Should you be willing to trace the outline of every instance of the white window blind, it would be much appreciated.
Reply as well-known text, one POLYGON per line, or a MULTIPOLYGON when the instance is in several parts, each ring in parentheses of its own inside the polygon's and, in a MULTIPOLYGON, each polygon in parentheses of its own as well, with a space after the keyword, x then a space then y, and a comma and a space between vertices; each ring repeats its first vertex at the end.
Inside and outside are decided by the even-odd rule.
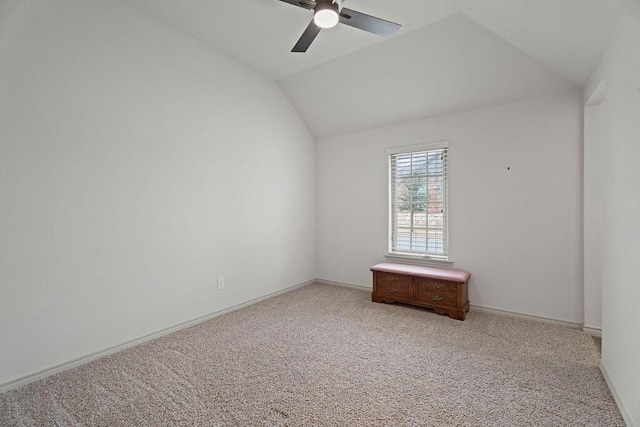
POLYGON ((447 159, 448 143, 429 144, 430 145, 390 151, 389 159, 390 193, 390 234, 389 251, 393 254, 419 255, 442 259, 448 259, 448 225, 447 198, 448 194, 447 171, 447 159))

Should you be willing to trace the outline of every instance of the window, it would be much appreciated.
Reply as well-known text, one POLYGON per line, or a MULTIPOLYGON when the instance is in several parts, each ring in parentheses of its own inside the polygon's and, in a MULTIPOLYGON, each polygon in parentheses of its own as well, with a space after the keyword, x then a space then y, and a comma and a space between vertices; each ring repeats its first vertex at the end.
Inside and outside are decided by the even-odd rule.
POLYGON ((448 141, 421 146, 395 149, 389 150, 389 172, 390 212, 389 249, 390 255, 422 256, 428 258, 448 260, 448 225, 447 198, 448 194, 447 171, 447 161, 448 141))

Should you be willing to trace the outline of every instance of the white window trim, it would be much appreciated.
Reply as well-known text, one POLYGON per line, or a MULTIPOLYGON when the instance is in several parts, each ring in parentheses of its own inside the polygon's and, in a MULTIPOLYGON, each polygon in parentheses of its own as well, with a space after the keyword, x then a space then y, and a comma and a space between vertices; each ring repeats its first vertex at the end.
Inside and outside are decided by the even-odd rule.
MULTIPOLYGON (((447 225, 447 240, 448 252, 447 256, 422 255, 410 253, 392 252, 388 251, 385 255, 385 260, 398 262, 429 266, 452 266, 454 262, 451 257, 451 250, 449 238, 449 228, 447 225)), ((410 146, 394 147, 388 148, 386 151, 387 157, 397 154, 401 154, 442 149, 448 149, 451 143, 447 140, 434 142, 410 146)), ((392 226, 391 221, 390 208, 388 211, 388 245, 391 238, 392 226)), ((391 198, 391 182, 388 178, 388 206, 390 207, 392 203, 391 198)), ((448 177, 447 178, 447 187, 449 186, 448 177)), ((447 217, 448 215, 448 201, 447 203, 447 217)))
POLYGON ((440 149, 448 149, 450 145, 450 141, 440 141, 424 144, 411 146, 397 147, 393 147, 386 150, 386 154, 389 155, 409 153, 423 151, 435 150, 440 149))
POLYGON ((392 262, 405 263, 415 265, 419 265, 441 267, 448 267, 453 266, 454 262, 451 257, 445 258, 438 258, 431 256, 422 256, 413 254, 391 253, 389 252, 385 254, 385 260, 392 262))

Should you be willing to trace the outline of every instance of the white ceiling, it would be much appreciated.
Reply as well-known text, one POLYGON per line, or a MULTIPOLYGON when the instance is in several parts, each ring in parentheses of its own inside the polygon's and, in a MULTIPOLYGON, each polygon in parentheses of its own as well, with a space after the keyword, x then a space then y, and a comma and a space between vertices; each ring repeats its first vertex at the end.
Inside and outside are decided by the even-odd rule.
POLYGON ((628 0, 463 0, 462 11, 476 21, 536 59, 580 86, 584 87, 599 58, 612 31, 626 7, 628 0))
MULTIPOLYGON (((276 80, 289 76, 387 39, 340 24, 331 30, 323 30, 306 54, 295 54, 290 52, 312 18, 313 12, 276 0, 124 0, 129 3, 202 41, 259 70, 276 80)), ((346 7, 402 24, 401 34, 437 21, 457 12, 456 0, 400 0, 345 0, 346 7)))
POLYGON ((463 14, 458 14, 432 25, 319 66, 283 80, 280 85, 314 135, 319 138, 378 127, 425 117, 433 117, 574 90, 578 87, 557 74, 463 14))
POLYGON ((289 52, 312 18, 312 12, 277 0, 123 0, 128 3, 271 77, 279 83, 314 135, 321 137, 428 116, 484 107, 585 86, 613 29, 629 0, 346 0, 346 7, 402 24, 402 28, 394 38, 387 39, 343 25, 321 32, 306 54, 296 54, 289 52))
MULTIPOLYGON (((613 26, 619 17, 628 0, 346 0, 346 7, 402 24, 399 36, 459 13, 465 14, 577 84, 583 86, 599 55, 613 26)), ((294 54, 289 52, 312 18, 312 12, 275 0, 125 0, 125 1, 181 30, 278 80, 386 40, 381 37, 342 25, 322 32, 306 54, 294 54)))

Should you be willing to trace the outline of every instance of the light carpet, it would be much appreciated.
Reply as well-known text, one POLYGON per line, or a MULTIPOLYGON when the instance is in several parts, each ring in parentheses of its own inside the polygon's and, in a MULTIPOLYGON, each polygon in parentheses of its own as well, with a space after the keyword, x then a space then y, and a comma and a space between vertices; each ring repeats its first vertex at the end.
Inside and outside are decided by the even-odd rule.
POLYGON ((371 303, 369 292, 320 284, 314 284, 253 305, 0 395, 0 426, 305 426, 621 426, 625 425, 598 368, 599 353, 592 339, 583 332, 559 326, 471 311, 465 321, 459 321, 425 310, 403 306, 371 303))

